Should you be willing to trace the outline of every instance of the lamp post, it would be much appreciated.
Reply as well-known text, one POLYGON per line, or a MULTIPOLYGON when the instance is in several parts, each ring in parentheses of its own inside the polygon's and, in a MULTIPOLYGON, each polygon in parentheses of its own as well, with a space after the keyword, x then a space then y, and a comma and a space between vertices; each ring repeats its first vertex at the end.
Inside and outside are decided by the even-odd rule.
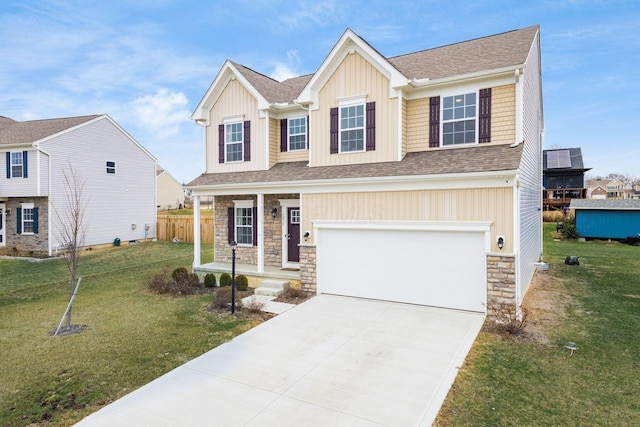
POLYGON ((231 308, 231 315, 235 314, 235 272, 236 250, 237 244, 234 240, 230 244, 230 245, 232 249, 232 279, 231 308))

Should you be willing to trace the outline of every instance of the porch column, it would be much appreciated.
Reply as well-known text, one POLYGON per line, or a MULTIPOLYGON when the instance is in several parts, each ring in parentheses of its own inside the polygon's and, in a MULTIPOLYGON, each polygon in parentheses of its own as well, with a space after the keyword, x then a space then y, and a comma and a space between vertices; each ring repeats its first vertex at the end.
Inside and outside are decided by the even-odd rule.
POLYGON ((194 255, 193 268, 200 267, 201 263, 201 247, 200 224, 200 196, 193 196, 194 223, 194 255))
POLYGON ((259 274, 264 273, 264 194, 257 194, 257 239, 258 237, 257 248, 258 251, 257 256, 257 273, 259 274))

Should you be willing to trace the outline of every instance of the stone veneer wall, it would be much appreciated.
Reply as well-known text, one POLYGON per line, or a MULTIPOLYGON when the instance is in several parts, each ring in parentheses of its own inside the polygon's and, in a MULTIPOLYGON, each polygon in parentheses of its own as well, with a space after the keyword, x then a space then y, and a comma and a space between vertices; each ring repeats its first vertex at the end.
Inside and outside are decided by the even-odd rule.
POLYGON ((5 204, 6 208, 11 210, 10 214, 5 218, 5 224, 6 228, 5 232, 6 246, 3 248, 6 253, 16 253, 19 255, 28 255, 32 253, 44 254, 48 252, 48 199, 45 197, 31 197, 27 198, 13 198, 8 200, 5 204), (17 234, 17 209, 21 207, 21 203, 34 203, 34 207, 38 209, 38 234, 29 235, 17 234))
POLYGON ((301 288, 304 290, 315 293, 317 289, 316 250, 316 245, 300 245, 300 276, 301 288))
POLYGON ((490 318, 494 314, 498 305, 504 303, 516 305, 515 262, 515 256, 487 255, 487 299, 488 308, 487 313, 490 318))
MULTIPOLYGON (((264 260, 266 266, 282 266, 282 209, 277 199, 298 198, 293 195, 264 195, 264 260), (272 211, 273 207, 278 207, 278 214, 273 218, 272 211)), ((215 205, 214 261, 218 262, 231 263, 232 252, 228 242, 227 230, 228 218, 228 208, 234 206, 233 200, 252 200, 256 205, 256 196, 240 195, 236 196, 215 196, 215 205)), ((257 246, 251 247, 237 247, 236 252, 236 262, 240 264, 257 265, 257 246)))

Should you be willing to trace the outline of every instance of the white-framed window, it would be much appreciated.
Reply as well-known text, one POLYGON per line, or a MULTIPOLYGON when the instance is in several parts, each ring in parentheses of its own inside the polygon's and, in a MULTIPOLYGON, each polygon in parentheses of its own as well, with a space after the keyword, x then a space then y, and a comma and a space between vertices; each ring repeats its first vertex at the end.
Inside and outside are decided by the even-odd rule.
POLYGON ((477 143, 477 92, 442 97, 442 146, 469 144, 477 143))
POLYGON ((244 130, 242 121, 231 122, 225 123, 225 133, 224 137, 225 145, 225 162, 239 162, 244 160, 243 152, 244 130))
POLYGON ((10 152, 11 164, 10 166, 11 170, 11 178, 22 178, 24 174, 24 165, 23 152, 22 151, 18 152, 10 152))
POLYGON ((116 162, 114 161, 106 161, 105 164, 105 169, 107 174, 116 174, 116 162))
POLYGON ((307 149, 307 117, 288 118, 288 150, 290 151, 303 150, 307 149))
POLYGON ((365 128, 366 124, 365 115, 365 100, 363 96, 346 101, 340 102, 339 109, 339 147, 340 153, 365 151, 365 128))
POLYGON ((21 203, 21 234, 34 234, 35 230, 35 222, 34 203, 21 203))
POLYGON ((254 224, 253 211, 253 201, 249 200, 243 200, 235 201, 234 199, 235 216, 234 220, 235 226, 235 242, 239 245, 253 246, 253 228, 254 224))

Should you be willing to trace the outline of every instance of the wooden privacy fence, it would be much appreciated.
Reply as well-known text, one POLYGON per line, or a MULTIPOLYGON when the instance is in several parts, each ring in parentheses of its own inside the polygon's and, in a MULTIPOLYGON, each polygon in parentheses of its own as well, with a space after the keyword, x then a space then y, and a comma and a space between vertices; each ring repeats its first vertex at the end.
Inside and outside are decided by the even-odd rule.
MULTIPOLYGON (((194 239, 194 220, 193 216, 187 215, 157 215, 157 225, 156 236, 159 241, 171 241, 176 237, 182 242, 193 243, 194 239)), ((214 216, 202 216, 200 220, 201 244, 214 244, 214 216)))

